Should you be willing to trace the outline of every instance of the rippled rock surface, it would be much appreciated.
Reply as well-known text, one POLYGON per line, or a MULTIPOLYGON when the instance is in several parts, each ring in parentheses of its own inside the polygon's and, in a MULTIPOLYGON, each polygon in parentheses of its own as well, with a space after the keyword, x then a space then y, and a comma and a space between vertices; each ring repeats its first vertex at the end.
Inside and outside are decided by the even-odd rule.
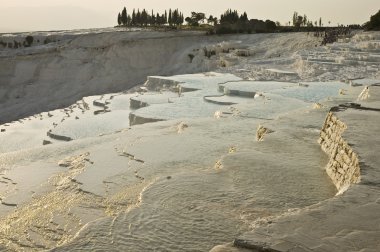
MULTIPOLYGON (((217 54, 212 57, 205 57, 199 48, 193 48, 194 64, 203 63, 215 67, 219 71, 167 76, 148 76, 145 84, 130 91, 84 97, 68 107, 41 113, 0 125, 0 248, 12 251, 28 250, 79 251, 109 250, 122 251, 207 251, 219 244, 234 242, 214 249, 239 249, 266 246, 281 250, 288 248, 327 248, 335 242, 316 243, 328 222, 321 221, 318 216, 325 216, 334 223, 359 213, 366 207, 377 210, 376 195, 365 191, 377 192, 377 173, 372 170, 378 164, 374 149, 364 149, 366 154, 361 153, 365 140, 376 132, 377 100, 377 74, 369 70, 366 78, 359 80, 358 73, 364 69, 363 61, 358 69, 351 69, 351 62, 344 61, 328 63, 328 51, 341 55, 348 51, 356 57, 359 46, 362 53, 376 53, 376 42, 366 43, 360 36, 353 38, 349 44, 338 43, 332 47, 314 48, 314 38, 293 39, 307 34, 247 36, 246 46, 250 53, 240 56, 239 48, 231 49, 240 43, 230 41, 207 46, 217 54), (329 135, 324 138, 330 149, 336 139, 323 122, 329 112, 334 113, 349 127, 342 136, 354 140, 354 148, 348 148, 350 140, 341 146, 348 157, 351 150, 359 155, 360 174, 355 172, 354 181, 360 189, 356 194, 354 185, 339 196, 335 196, 342 185, 347 186, 345 176, 337 174, 344 162, 336 166, 331 158, 337 153, 322 150, 318 142, 322 127, 329 135), (267 38, 286 47, 303 48, 313 45, 311 49, 292 55, 279 53, 279 46, 268 51, 267 38), (373 203, 368 203, 365 197, 360 198, 362 208, 345 208, 346 201, 355 205, 358 195, 367 195, 373 203), (357 100, 364 87, 369 86, 368 91, 359 104, 357 100), (316 234, 305 230, 317 222, 316 234), (364 121, 368 122, 364 131, 356 131, 364 121), (284 233, 290 235, 286 242, 281 240, 284 233), (261 236, 268 227, 274 232, 261 236), (332 211, 331 216, 324 213, 326 207, 332 211), (338 187, 330 177, 342 182, 338 187), (302 234, 309 234, 301 245, 302 234), (330 167, 330 174, 325 173, 325 167, 330 167), (312 60, 311 55, 320 60, 312 60)), ((376 213, 368 212, 374 224, 365 219, 358 232, 347 232, 348 228, 320 239, 327 241, 332 237, 351 237, 355 240, 368 233, 371 238, 377 236, 376 228, 364 232, 364 226, 375 227, 376 213)), ((373 136, 371 144, 376 147, 377 138, 373 136)), ((379 66, 372 60, 370 70, 379 66)))

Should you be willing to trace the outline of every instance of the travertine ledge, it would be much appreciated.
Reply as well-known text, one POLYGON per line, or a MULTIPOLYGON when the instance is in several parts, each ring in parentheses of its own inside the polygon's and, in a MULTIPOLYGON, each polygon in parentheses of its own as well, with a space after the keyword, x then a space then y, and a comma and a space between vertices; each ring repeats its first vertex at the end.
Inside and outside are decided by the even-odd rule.
POLYGON ((326 171, 329 176, 340 193, 346 190, 351 184, 360 182, 360 169, 358 156, 349 145, 342 137, 343 132, 347 129, 347 125, 340 120, 330 111, 327 116, 318 141, 324 151, 331 157, 326 167, 326 171))

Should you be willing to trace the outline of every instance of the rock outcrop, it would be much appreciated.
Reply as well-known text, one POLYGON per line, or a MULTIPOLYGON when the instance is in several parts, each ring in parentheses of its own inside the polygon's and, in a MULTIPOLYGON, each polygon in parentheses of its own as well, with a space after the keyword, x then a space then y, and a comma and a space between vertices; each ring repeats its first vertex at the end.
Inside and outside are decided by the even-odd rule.
POLYGON ((256 132, 256 141, 263 141, 264 138, 266 134, 272 133, 273 131, 261 125, 259 125, 256 132))
POLYGON ((320 134, 320 137, 318 141, 321 145, 322 149, 331 157, 326 167, 326 171, 329 176, 340 193, 345 191, 351 184, 360 182, 360 169, 358 156, 349 145, 342 137, 343 132, 346 130, 347 126, 341 121, 331 112, 329 112, 326 119, 320 134))

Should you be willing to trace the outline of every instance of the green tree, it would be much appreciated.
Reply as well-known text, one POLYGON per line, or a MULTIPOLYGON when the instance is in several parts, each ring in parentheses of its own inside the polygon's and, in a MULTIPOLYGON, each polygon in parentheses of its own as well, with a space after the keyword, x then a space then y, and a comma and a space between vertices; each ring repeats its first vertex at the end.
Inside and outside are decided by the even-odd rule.
POLYGON ((181 26, 184 22, 184 16, 182 12, 180 14, 180 24, 181 26))
POLYGON ((172 13, 172 24, 173 24, 178 26, 180 23, 180 14, 178 10, 179 9, 175 9, 172 13))
POLYGON ((169 9, 168 22, 171 27, 172 24, 172 13, 171 9, 169 9))
POLYGON ((157 14, 156 12, 156 19, 155 17, 156 23, 157 25, 161 25, 161 17, 158 12, 157 14))
POLYGON ((199 26, 199 23, 200 21, 205 19, 205 14, 203 13, 191 12, 191 17, 187 17, 185 20, 189 25, 194 26, 199 26))
POLYGON ((148 15, 145 9, 144 8, 141 14, 141 25, 145 26, 146 27, 148 23, 148 15))
POLYGON ((298 18, 298 13, 295 11, 293 14, 292 23, 293 21, 293 26, 296 26, 298 18))
POLYGON ((378 12, 370 17, 370 21, 365 24, 364 27, 369 30, 380 30, 380 9, 378 12))
POLYGON ((150 25, 154 25, 153 26, 156 24, 156 19, 153 11, 152 9, 151 16, 151 20, 150 25))
POLYGON ((136 24, 136 16, 135 9, 133 9, 131 20, 131 26, 135 26, 136 24))
POLYGON ((121 14, 121 23, 124 25, 128 24, 127 23, 127 12, 126 7, 124 7, 121 14))
POLYGON ((240 17, 240 21, 243 22, 247 22, 248 21, 248 17, 246 12, 244 12, 240 17))
POLYGON ((119 26, 120 26, 122 22, 121 19, 121 15, 119 12, 118 15, 117 22, 119 26))
POLYGON ((25 39, 27 48, 28 46, 29 48, 32 44, 34 40, 33 36, 29 36, 31 35, 27 36, 25 39))
POLYGON ((240 18, 237 11, 235 10, 233 11, 230 9, 225 12, 225 13, 221 15, 220 22, 221 23, 228 23, 233 24, 237 23, 240 19, 240 18))
POLYGON ((299 16, 301 15, 297 16, 296 22, 294 23, 294 27, 299 28, 300 28, 303 23, 303 16, 299 16))
POLYGON ((266 32, 271 32, 275 31, 277 27, 275 22, 270 20, 266 20, 265 22, 266 28, 266 32))
POLYGON ((305 26, 307 25, 307 20, 308 22, 307 17, 305 14, 303 17, 303 22, 302 20, 303 24, 302 22, 303 26, 305 26))
POLYGON ((142 25, 141 14, 139 10, 139 8, 136 15, 136 23, 139 27, 140 26, 142 25))
POLYGON ((207 23, 211 25, 215 24, 214 23, 214 19, 213 15, 210 15, 208 19, 207 18, 207 23))

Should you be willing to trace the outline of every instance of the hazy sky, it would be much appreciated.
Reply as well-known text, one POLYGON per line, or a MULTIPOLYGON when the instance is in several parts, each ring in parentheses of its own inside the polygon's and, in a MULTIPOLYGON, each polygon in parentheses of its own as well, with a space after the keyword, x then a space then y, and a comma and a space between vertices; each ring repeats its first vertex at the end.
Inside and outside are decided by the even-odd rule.
POLYGON ((380 4, 379 0, 185 0, 91 0, 0 0, 0 32, 50 30, 85 28, 110 27, 116 24, 117 13, 121 11, 122 7, 126 6, 128 10, 140 8, 152 9, 161 12, 165 9, 172 8, 178 8, 184 12, 185 16, 189 15, 191 11, 205 12, 207 16, 211 14, 218 16, 228 8, 236 9, 240 12, 247 11, 249 18, 269 19, 283 23, 290 21, 294 11, 307 15, 309 19, 316 20, 322 17, 323 23, 327 25, 329 20, 333 24, 348 24, 357 23, 361 24, 369 20, 370 15, 375 14, 380 8, 380 4))

